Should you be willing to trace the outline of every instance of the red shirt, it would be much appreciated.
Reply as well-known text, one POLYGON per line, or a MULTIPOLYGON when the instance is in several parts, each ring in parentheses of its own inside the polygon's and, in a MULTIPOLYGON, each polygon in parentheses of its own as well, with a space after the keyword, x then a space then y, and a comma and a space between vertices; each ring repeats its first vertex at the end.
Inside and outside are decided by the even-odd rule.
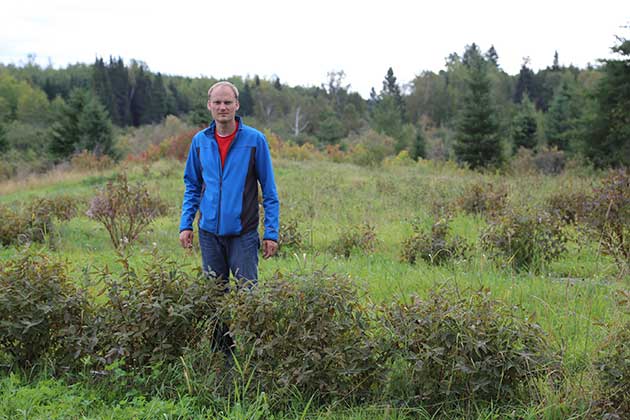
POLYGON ((217 142, 219 149, 221 158, 222 166, 223 168, 225 161, 226 157, 230 146, 235 137, 238 130, 238 121, 236 121, 236 126, 234 132, 224 137, 219 135, 218 131, 215 129, 215 138, 217 142))

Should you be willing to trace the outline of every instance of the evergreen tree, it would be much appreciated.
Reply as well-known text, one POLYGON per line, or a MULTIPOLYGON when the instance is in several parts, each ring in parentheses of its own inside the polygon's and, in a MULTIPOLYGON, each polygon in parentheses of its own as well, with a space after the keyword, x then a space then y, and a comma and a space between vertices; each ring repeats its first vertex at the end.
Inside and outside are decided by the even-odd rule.
POLYGON ((161 73, 158 72, 151 82, 150 98, 149 107, 150 122, 155 123, 161 122, 166 115, 167 107, 167 95, 161 73))
POLYGON ((551 69, 554 71, 559 71, 561 68, 559 62, 559 57, 557 49, 554 54, 553 64, 551 69))
POLYGON ((603 70, 604 76, 599 82, 596 93, 597 104, 590 131, 585 140, 585 153, 598 167, 615 166, 630 166, 630 45, 630 40, 620 39, 621 43, 613 48, 613 51, 621 55, 620 59, 605 60, 603 70))
POLYGON ((499 59, 498 54, 493 44, 491 46, 485 54, 485 58, 488 62, 492 63, 495 67, 499 67, 498 60, 499 59))
POLYGON ((250 116, 254 114, 254 104, 251 89, 248 83, 245 81, 244 87, 239 93, 239 102, 240 104, 239 113, 244 116, 250 116))
POLYGON ((6 135, 6 130, 3 124, 0 121, 0 153, 4 153, 8 150, 9 146, 8 141, 6 135))
POLYGON ((400 120, 404 121, 406 117, 406 108, 401 92, 400 88, 397 83, 397 79, 394 75, 393 69, 390 67, 387 72, 387 73, 383 82, 383 87, 381 93, 381 98, 388 96, 390 96, 394 98, 396 108, 397 108, 400 115, 400 120))
POLYGON ((116 60, 110 57, 110 63, 108 68, 108 72, 113 94, 115 111, 112 115, 115 124, 119 126, 124 127, 132 124, 130 101, 131 86, 130 84, 128 70, 121 57, 116 60))
POLYGON ((426 141, 423 129, 420 125, 416 129, 416 135, 410 155, 413 160, 417 160, 420 158, 426 158, 426 141))
POLYGON ((135 71, 135 78, 134 93, 130 103, 130 109, 132 118, 132 122, 135 127, 153 122, 151 109, 152 93, 152 84, 150 79, 143 66, 139 66, 135 71))
POLYGON ((515 153, 519 148, 534 149, 537 142, 537 130, 536 111, 534 106, 527 95, 525 95, 520 105, 517 113, 514 117, 512 123, 512 133, 513 149, 515 153))
POLYGON ((553 98, 552 102, 546 117, 546 139, 549 146, 556 147, 560 150, 570 150, 576 147, 570 143, 578 137, 579 121, 581 117, 581 111, 580 102, 574 84, 574 80, 569 80, 565 77, 553 98))
POLYGON ((96 156, 107 155, 113 156, 113 134, 111 121, 105 108, 96 97, 90 97, 78 117, 78 127, 79 135, 78 148, 82 150, 87 150, 95 154, 96 156))
POLYGON ((393 95, 385 95, 375 106, 372 113, 372 127, 378 132, 393 138, 398 141, 400 141, 402 132, 402 120, 400 114, 400 110, 393 95))
POLYGON ((100 101, 105 106, 110 116, 111 114, 113 120, 118 120, 118 116, 115 116, 116 112, 118 111, 114 104, 114 97, 111 84, 109 77, 108 70, 102 58, 97 58, 93 66, 92 91, 96 94, 100 101))
POLYGON ((273 87, 277 90, 282 90, 282 86, 280 80, 281 79, 277 76, 276 75, 273 79, 273 87))
POLYGON ((456 141, 454 149, 457 159, 468 164, 473 168, 497 166, 501 163, 502 157, 501 145, 498 133, 498 128, 490 94, 490 84, 486 62, 480 54, 475 53, 468 56, 468 66, 467 92, 464 100, 464 104, 459 117, 456 134, 456 141))
POLYGON ((70 156, 77 151, 81 140, 81 134, 79 128, 79 121, 82 111, 89 99, 89 93, 86 89, 77 88, 71 92, 70 96, 66 104, 61 104, 60 114, 51 129, 51 135, 50 152, 57 160, 62 160, 70 156))
POLYGON ((526 59, 522 65, 517 79, 516 86, 514 94, 514 103, 520 103, 526 93, 530 98, 530 99, 536 102, 536 97, 537 91, 535 86, 534 73, 528 66, 528 60, 526 59))
POLYGON ((191 108, 190 99, 178 89, 176 84, 171 80, 168 85, 168 88, 170 92, 170 96, 174 99, 175 110, 171 113, 175 115, 180 115, 185 114, 189 112, 191 108))

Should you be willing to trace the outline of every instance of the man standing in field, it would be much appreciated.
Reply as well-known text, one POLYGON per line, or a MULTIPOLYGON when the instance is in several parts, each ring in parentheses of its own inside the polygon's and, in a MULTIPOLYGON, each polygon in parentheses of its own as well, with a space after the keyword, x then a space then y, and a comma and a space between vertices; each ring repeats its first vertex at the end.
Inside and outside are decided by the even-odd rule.
POLYGON ((208 108, 214 120, 208 128, 199 132, 193 137, 184 172, 185 193, 183 199, 179 240, 184 249, 192 247, 194 218, 199 209, 199 238, 204 272, 214 276, 227 287, 230 271, 237 279, 240 286, 256 284, 258 276, 258 251, 260 247, 260 238, 258 233, 259 215, 258 183, 262 188, 264 215, 264 235, 262 244, 263 258, 268 258, 276 254, 279 223, 279 205, 270 153, 265 137, 261 132, 244 124, 240 116, 236 115, 239 105, 237 88, 231 82, 219 81, 208 90, 208 108))

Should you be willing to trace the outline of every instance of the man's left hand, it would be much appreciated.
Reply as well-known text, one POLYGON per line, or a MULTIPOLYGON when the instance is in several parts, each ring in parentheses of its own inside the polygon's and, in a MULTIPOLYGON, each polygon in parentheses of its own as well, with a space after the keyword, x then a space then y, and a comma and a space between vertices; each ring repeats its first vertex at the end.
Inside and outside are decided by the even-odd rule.
POLYGON ((278 248, 278 244, 276 241, 270 240, 263 240, 262 249, 263 247, 263 259, 267 259, 271 257, 276 254, 278 248))

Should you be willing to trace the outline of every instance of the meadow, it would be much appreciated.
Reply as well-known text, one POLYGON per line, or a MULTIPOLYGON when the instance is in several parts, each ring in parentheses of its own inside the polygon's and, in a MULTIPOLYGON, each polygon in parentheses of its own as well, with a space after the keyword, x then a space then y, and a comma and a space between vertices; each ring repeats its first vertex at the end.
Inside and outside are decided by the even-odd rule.
MULTIPOLYGON (((573 194, 573 209, 580 207, 579 196, 601 187, 608 174, 573 167, 556 176, 524 171, 510 174, 472 172, 448 162, 390 159, 380 166, 366 167, 323 160, 298 161, 280 158, 274 162, 285 236, 280 255, 260 263, 260 287, 280 281, 311 281, 328 292, 336 291, 334 282, 346 282, 357 288, 335 297, 357 296, 352 310, 380 313, 395 302, 403 313, 414 306, 414 299, 436 303, 434 307, 419 305, 419 313, 445 307, 439 295, 464 302, 459 308, 478 310, 484 305, 467 307, 465 302, 492 300, 488 307, 515 322, 529 335, 529 326, 539 328, 552 363, 545 366, 542 375, 524 376, 527 382, 509 398, 468 398, 460 404, 436 390, 431 400, 413 399, 414 390, 404 383, 413 363, 389 370, 383 382, 367 389, 361 398, 334 398, 336 389, 318 392, 298 392, 299 386, 280 398, 273 394, 278 378, 257 382, 265 367, 256 365, 255 347, 228 364, 230 386, 193 367, 225 363, 201 343, 168 363, 160 363, 140 372, 117 363, 107 366, 104 380, 85 372, 67 376, 44 358, 26 369, 18 367, 7 354, 0 356, 0 418, 108 418, 335 419, 496 418, 535 419, 600 418, 606 414, 623 416, 623 397, 628 394, 628 378, 611 386, 602 375, 601 360, 625 344, 613 341, 629 329, 630 315, 627 301, 630 285, 627 262, 611 254, 596 234, 582 226, 582 212, 572 223, 556 224, 542 239, 534 235, 510 252, 498 252, 504 232, 517 229, 519 217, 535 215, 525 223, 536 224, 544 210, 553 217, 566 208, 553 207, 553 198, 573 194), (547 245, 520 264, 517 256, 540 243, 547 245), (434 252, 428 258, 412 246, 428 242, 434 252), (207 395, 221 385, 229 389, 216 395, 207 395), (479 196, 486 200, 483 206, 470 205, 479 196), (437 226, 449 226, 442 237, 437 226), (505 209, 518 214, 511 219, 505 209), (414 254, 412 263, 404 256, 414 254), (466 244, 448 248, 451 243, 466 244)), ((152 163, 126 165, 100 171, 51 173, 47 176, 20 181, 8 181, 0 185, 0 205, 13 209, 43 197, 68 196, 77 201, 77 215, 67 221, 53 218, 53 227, 41 242, 5 244, 0 251, 3 266, 28 252, 39 252, 65 263, 71 279, 98 278, 95 272, 125 273, 125 263, 142 272, 156 254, 173 261, 184 273, 194 273, 201 262, 198 250, 184 251, 178 243, 179 212, 183 190, 183 163, 160 159, 152 163), (131 184, 141 182, 152 195, 159 197, 168 207, 122 254, 115 250, 103 225, 85 215, 91 198, 123 171, 131 184)), ((246 309, 258 302, 234 295, 230 304, 246 309)), ((297 285, 297 293, 316 293, 307 286, 297 285)), ((478 329, 487 324, 483 314, 472 314, 479 317, 478 329)))

